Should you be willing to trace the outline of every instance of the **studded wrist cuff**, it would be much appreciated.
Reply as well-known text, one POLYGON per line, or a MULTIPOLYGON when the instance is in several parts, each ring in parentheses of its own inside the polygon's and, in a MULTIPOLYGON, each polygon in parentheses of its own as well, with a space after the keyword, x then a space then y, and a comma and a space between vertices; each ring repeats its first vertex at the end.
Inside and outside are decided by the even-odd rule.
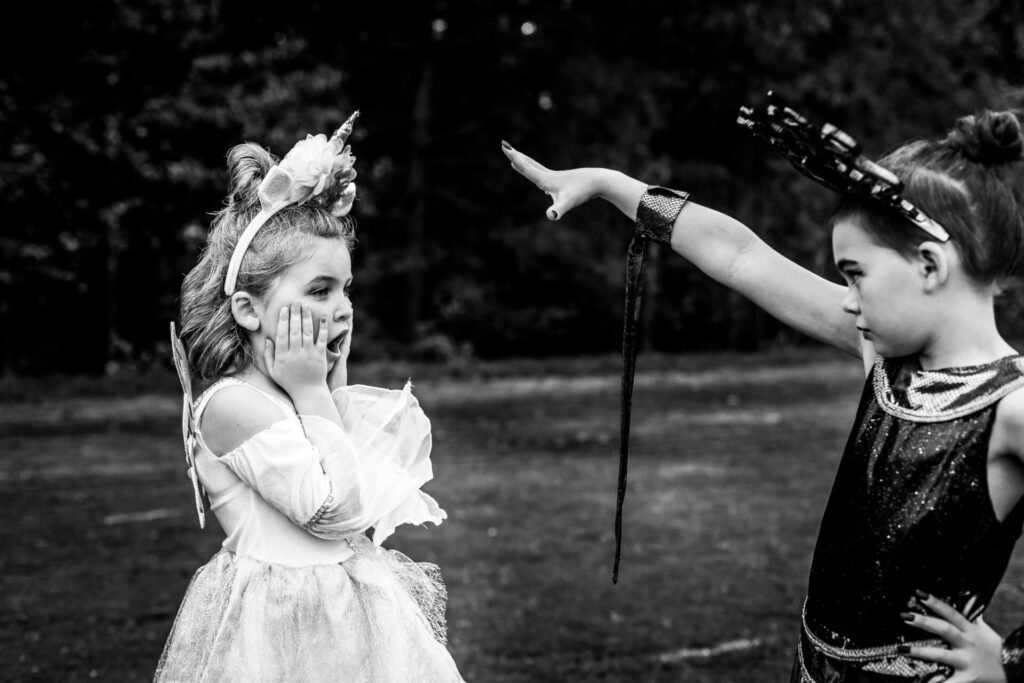
POLYGON ((689 193, 677 191, 658 186, 649 186, 641 198, 637 211, 636 232, 649 240, 665 243, 670 243, 672 231, 676 219, 689 199, 689 193))

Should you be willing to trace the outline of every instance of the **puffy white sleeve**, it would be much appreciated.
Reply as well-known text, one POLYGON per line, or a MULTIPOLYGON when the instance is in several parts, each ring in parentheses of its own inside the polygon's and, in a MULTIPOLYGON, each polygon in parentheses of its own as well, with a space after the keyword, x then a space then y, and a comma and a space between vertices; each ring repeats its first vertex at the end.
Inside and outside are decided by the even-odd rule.
MULTIPOLYGON (((401 524, 441 523, 447 516, 434 499, 418 489, 433 478, 430 456, 432 446, 430 422, 413 395, 411 381, 400 391, 362 385, 350 385, 332 393, 344 426, 344 434, 352 445, 372 463, 371 467, 379 472, 382 480, 378 483, 389 491, 380 495, 380 504, 375 506, 374 542, 379 545, 401 524)), ((337 426, 318 418, 312 418, 316 422, 337 430, 337 426)), ((303 416, 304 425, 310 419, 303 416)))
POLYGON ((441 523, 447 514, 419 487, 432 478, 430 424, 407 386, 403 392, 380 390, 379 399, 367 403, 361 395, 352 404, 369 410, 350 414, 364 416, 346 423, 346 430, 318 416, 300 416, 301 425, 293 419, 280 420, 219 459, 262 498, 308 532, 322 538, 343 538, 374 528, 373 539, 378 546, 401 524, 441 523))
MULTIPOLYGON (((322 538, 343 538, 368 529, 357 487, 353 488, 350 481, 334 481, 327 474, 322 462, 322 456, 295 418, 280 420, 252 437, 231 452, 218 459, 267 502, 297 525, 322 538)), ((339 473, 348 472, 350 480, 358 470, 350 454, 348 464, 338 463, 332 468, 339 473)), ((339 453, 335 457, 342 461, 347 456, 339 453)))

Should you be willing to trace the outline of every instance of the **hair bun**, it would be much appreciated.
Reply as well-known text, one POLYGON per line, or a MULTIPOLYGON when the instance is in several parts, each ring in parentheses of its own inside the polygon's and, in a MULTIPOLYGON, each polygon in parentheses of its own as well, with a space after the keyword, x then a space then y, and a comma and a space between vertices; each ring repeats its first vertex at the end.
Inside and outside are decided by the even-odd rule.
POLYGON ((227 165, 230 178, 228 197, 229 208, 242 212, 252 209, 258 202, 258 190, 263 179, 276 161, 269 151, 254 143, 245 143, 232 147, 227 154, 227 165))
POLYGON ((980 115, 971 115, 960 118, 948 138, 952 147, 961 151, 970 159, 978 163, 989 165, 1010 163, 1021 160, 1024 149, 1024 139, 1021 134, 1021 124, 1017 114, 1012 111, 991 112, 986 110, 980 115))

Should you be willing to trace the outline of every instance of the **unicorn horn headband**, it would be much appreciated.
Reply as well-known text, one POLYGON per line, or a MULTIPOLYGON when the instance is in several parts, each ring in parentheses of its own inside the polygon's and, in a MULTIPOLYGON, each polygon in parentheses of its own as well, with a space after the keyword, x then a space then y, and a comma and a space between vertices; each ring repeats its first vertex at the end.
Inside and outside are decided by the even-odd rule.
POLYGON ((351 209, 356 193, 354 159, 347 141, 360 114, 357 110, 328 140, 324 134, 310 135, 296 143, 280 162, 271 168, 257 190, 262 208, 240 235, 231 257, 225 279, 224 292, 228 297, 234 293, 240 265, 246 251, 260 228, 274 215, 286 207, 314 200, 326 207, 335 217, 344 217, 351 209))

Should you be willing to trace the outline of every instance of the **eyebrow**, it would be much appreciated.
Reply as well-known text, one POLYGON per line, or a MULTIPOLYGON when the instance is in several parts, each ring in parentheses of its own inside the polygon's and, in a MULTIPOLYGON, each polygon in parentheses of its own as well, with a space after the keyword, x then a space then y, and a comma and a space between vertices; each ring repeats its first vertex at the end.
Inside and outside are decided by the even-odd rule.
POLYGON ((318 275, 308 280, 307 286, 320 285, 333 285, 338 281, 333 276, 327 275, 318 275))
MULTIPOLYGON (((322 284, 329 285, 337 284, 338 279, 330 275, 323 274, 314 277, 306 284, 309 286, 322 284)), ((351 276, 346 282, 346 284, 350 284, 353 280, 351 276)))

